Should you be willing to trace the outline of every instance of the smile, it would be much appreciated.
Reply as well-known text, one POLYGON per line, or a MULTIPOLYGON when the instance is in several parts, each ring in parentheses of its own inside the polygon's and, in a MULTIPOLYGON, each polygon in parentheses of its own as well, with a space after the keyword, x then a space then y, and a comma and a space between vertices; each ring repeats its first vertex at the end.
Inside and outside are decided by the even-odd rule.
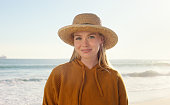
POLYGON ((93 49, 85 49, 81 50, 83 53, 87 53, 91 51, 93 49))

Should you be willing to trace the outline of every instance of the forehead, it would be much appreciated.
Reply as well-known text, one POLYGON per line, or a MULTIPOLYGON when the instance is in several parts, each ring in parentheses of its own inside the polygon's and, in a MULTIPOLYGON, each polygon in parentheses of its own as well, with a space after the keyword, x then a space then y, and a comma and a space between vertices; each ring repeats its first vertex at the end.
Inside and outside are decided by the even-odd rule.
POLYGON ((96 35, 100 34, 96 32, 83 31, 79 31, 81 32, 76 32, 75 31, 74 36, 79 35, 79 36, 84 35, 93 35, 91 34, 96 35))

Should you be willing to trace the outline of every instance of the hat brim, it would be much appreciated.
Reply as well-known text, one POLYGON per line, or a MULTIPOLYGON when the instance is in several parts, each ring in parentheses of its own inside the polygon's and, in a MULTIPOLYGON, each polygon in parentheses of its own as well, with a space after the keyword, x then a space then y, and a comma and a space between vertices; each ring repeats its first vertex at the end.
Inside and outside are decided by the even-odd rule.
POLYGON ((106 48, 104 49, 109 49, 113 47, 117 44, 118 40, 118 38, 115 32, 108 28, 98 25, 79 25, 75 24, 77 25, 71 25, 63 27, 58 30, 58 34, 61 39, 66 43, 72 46, 74 46, 74 42, 72 34, 76 32, 84 31, 95 32, 101 33, 104 37, 105 41, 104 40, 104 45, 102 45, 106 48))

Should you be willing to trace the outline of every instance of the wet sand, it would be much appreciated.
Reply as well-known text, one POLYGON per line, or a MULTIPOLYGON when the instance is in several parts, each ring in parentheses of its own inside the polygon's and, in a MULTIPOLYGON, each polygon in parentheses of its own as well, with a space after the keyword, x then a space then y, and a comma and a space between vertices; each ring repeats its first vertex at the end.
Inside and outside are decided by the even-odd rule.
POLYGON ((170 97, 163 97, 165 98, 161 98, 147 101, 143 102, 134 103, 131 105, 170 105, 170 97))

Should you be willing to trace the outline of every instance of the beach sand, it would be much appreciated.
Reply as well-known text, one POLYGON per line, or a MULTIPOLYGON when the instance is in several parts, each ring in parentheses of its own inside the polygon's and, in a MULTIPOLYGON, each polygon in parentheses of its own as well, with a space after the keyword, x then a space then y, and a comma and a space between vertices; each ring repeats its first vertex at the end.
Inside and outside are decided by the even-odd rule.
POLYGON ((143 102, 140 102, 132 104, 130 105, 170 105, 170 97, 164 97, 166 98, 161 98, 147 101, 143 102))

